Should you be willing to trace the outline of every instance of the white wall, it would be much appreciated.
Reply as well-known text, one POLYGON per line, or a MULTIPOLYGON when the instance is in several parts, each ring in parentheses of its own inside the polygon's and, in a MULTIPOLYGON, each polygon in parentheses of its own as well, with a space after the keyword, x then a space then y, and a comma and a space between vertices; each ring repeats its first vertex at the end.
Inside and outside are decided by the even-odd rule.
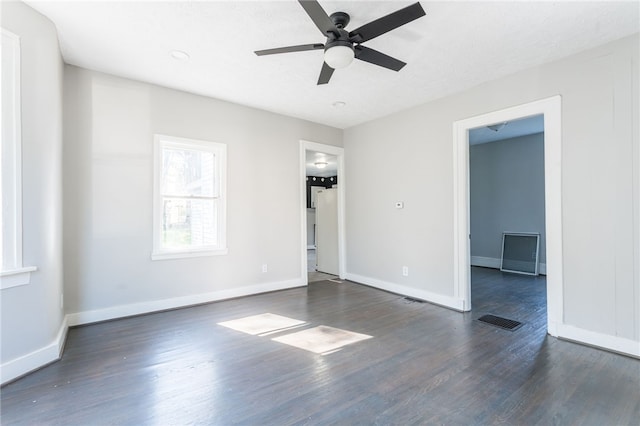
POLYGON ((477 257, 499 261, 501 257, 502 239, 502 232, 535 232, 540 234, 540 248, 539 259, 542 264, 546 259, 545 243, 544 164, 544 133, 530 135, 469 146, 470 216, 472 238, 470 246, 472 260, 477 257))
POLYGON ((1 345, 2 383, 58 357, 63 336, 58 334, 63 330, 63 314, 60 304, 63 271, 62 258, 62 104, 63 66, 54 25, 46 18, 21 2, 2 2, 1 19, 2 27, 20 36, 21 50, 21 66, 23 210, 23 262, 25 266, 35 266, 39 269, 31 274, 31 282, 27 285, 1 290, 1 345))
POLYGON ((65 235, 65 289, 68 312, 72 313, 70 322, 74 324, 268 290, 302 285, 302 277, 307 273, 300 268, 300 205, 305 202, 300 197, 299 166, 299 143, 301 139, 338 146, 342 145, 342 131, 337 129, 200 96, 98 73, 67 65, 65 69, 65 134, 64 157, 65 235), (225 143, 228 147, 228 256, 151 261, 152 237, 152 142, 154 133, 225 143), (261 273, 261 264, 268 264, 268 273, 261 273))
POLYGON ((347 232, 348 248, 347 277, 430 299, 438 303, 453 305, 453 122, 458 120, 557 95, 562 95, 562 192, 564 272, 564 325, 574 331, 577 340, 586 340, 585 336, 606 346, 613 340, 623 339, 625 346, 640 356, 640 260, 640 247, 638 109, 638 34, 631 37, 549 64, 524 71, 449 97, 438 100, 377 120, 347 129, 344 136, 347 180, 347 232), (385 180, 372 192, 366 178, 370 169, 385 170, 385 180), (405 209, 394 208, 394 201, 405 201, 405 209), (409 266, 409 277, 402 277, 402 265, 409 266))

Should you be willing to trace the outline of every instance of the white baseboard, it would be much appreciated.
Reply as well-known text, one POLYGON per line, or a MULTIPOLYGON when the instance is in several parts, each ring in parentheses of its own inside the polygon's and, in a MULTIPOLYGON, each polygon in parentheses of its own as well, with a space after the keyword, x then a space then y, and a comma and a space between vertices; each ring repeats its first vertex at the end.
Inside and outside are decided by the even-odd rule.
MULTIPOLYGON (((304 286, 302 279, 260 284, 196 295, 119 306, 98 310, 69 314, 64 318, 54 341, 45 347, 9 361, 0 366, 0 384, 5 384, 59 359, 65 344, 68 327, 100 321, 170 309, 273 291, 304 286)), ((564 324, 557 324, 557 337, 576 342, 635 357, 640 359, 640 342, 620 337, 607 335, 564 324)), ((409 296, 459 311, 463 311, 463 301, 459 299, 355 274, 346 273, 346 279, 398 294, 409 296)))
POLYGON ((68 314, 64 318, 54 342, 35 351, 9 361, 0 366, 0 383, 5 384, 59 359, 65 344, 68 328, 73 326, 164 310, 178 308, 198 304, 286 289, 304 286, 302 278, 286 281, 266 283, 196 295, 118 306, 97 310, 68 314))
POLYGON ((613 336, 587 330, 577 327, 565 324, 559 324, 557 328, 558 334, 558 338, 592 346, 611 351, 631 356, 636 358, 640 358, 640 342, 616 336, 613 336))
POLYGON ((501 262, 500 259, 494 258, 485 257, 477 256, 471 256, 471 265, 476 266, 496 269, 500 269, 501 262))
MULTIPOLYGON (((471 256, 470 262, 472 266, 476 266, 496 269, 500 269, 501 263, 501 259, 497 258, 484 257, 480 256, 471 256)), ((539 267, 539 274, 546 275, 546 264, 540 262, 539 267)))
POLYGON ((443 295, 398 284, 350 273, 346 273, 346 279, 352 281, 370 286, 394 293, 422 300, 448 308, 459 311, 463 311, 463 300, 448 296, 443 295))
POLYGON ((183 307, 222 300, 268 292, 304 286, 302 278, 298 279, 266 283, 194 295, 123 305, 115 306, 103 309, 74 313, 68 315, 68 320, 69 326, 73 326, 108 320, 130 316, 183 307))
POLYGON ((0 367, 0 383, 3 385, 42 367, 50 363, 60 359, 65 342, 68 328, 67 316, 65 317, 60 325, 59 330, 54 341, 48 345, 32 352, 4 363, 0 367))

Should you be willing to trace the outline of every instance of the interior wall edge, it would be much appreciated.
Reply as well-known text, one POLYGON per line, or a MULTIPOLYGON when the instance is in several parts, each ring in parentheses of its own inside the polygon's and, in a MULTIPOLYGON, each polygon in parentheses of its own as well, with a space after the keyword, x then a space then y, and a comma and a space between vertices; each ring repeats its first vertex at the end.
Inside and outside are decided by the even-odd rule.
POLYGON ((63 65, 55 25, 24 2, 2 2, 0 17, 2 27, 20 38, 19 80, 16 88, 20 94, 20 121, 16 124, 21 127, 20 147, 21 151, 22 257, 24 266, 33 266, 38 269, 31 274, 30 284, 2 291, 0 296, 1 326, 0 384, 58 357, 60 330, 64 328, 62 239, 63 235, 63 191, 61 178, 63 137, 62 131, 63 65))

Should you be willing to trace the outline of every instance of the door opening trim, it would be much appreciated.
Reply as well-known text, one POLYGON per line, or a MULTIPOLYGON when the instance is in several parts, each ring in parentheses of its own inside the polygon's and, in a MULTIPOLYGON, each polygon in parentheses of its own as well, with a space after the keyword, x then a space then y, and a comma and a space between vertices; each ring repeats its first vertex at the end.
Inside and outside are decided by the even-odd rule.
POLYGON ((299 162, 300 202, 301 241, 300 246, 301 257, 302 285, 308 285, 307 260, 307 237, 306 192, 306 151, 313 151, 320 152, 332 155, 336 155, 337 159, 338 190, 337 194, 338 200, 338 269, 340 279, 345 279, 346 254, 345 209, 345 183, 346 181, 344 171, 344 148, 304 140, 300 140, 299 162))
POLYGON ((545 215, 547 266, 547 330, 550 335, 557 336, 559 326, 563 324, 563 276, 562 233, 561 126, 561 96, 556 96, 453 122, 454 220, 454 297, 462 300, 464 311, 471 311, 470 251, 469 172, 469 129, 531 116, 543 114, 544 120, 545 215))

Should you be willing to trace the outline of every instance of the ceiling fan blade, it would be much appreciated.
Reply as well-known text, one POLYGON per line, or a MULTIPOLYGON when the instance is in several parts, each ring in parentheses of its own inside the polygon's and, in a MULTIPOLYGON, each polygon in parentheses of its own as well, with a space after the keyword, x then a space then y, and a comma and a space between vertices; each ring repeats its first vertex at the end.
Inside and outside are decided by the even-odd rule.
POLYGON ((396 71, 398 71, 404 67, 406 63, 382 53, 376 50, 368 48, 364 46, 359 45, 354 47, 355 53, 355 58, 370 63, 396 71))
POLYGON ((324 49, 324 44, 308 44, 304 45, 300 45, 269 49, 256 51, 254 53, 259 56, 284 53, 304 51, 324 49))
POLYGON ((366 24, 350 32, 349 35, 350 41, 357 43, 361 43, 372 39, 421 17, 426 14, 419 2, 411 5, 366 24))
POLYGON ((318 80, 317 85, 327 84, 329 81, 334 71, 334 69, 332 68, 324 62, 323 63, 323 64, 320 75, 318 80))
POLYGON ((338 31, 333 22, 324 10, 316 0, 298 0, 300 4, 315 24, 325 37, 330 33, 338 34, 338 31))

